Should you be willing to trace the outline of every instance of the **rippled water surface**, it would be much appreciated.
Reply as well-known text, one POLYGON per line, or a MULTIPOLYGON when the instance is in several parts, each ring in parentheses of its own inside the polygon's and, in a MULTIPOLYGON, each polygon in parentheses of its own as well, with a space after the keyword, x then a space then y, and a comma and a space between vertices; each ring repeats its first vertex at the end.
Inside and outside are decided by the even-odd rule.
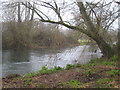
POLYGON ((99 50, 95 53, 91 51, 91 47, 89 46, 77 46, 75 47, 62 49, 58 50, 48 49, 40 49, 30 50, 26 49, 22 50, 3 50, 2 53, 2 73, 3 77, 9 74, 25 74, 29 72, 33 72, 39 70, 40 70, 43 65, 47 66, 49 68, 53 68, 55 66, 65 67, 67 63, 68 64, 72 64, 79 63, 84 64, 90 61, 91 58, 97 58, 101 57, 102 54, 99 51, 99 50))

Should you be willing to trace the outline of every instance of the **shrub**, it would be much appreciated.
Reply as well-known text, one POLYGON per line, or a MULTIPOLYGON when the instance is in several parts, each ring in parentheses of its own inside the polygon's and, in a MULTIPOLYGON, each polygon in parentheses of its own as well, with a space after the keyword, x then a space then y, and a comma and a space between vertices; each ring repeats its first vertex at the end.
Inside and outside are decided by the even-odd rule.
POLYGON ((3 29, 2 40, 3 38, 2 43, 4 45, 2 45, 4 49, 15 48, 29 48, 27 47, 31 48, 35 48, 35 47, 37 48, 41 46, 41 47, 54 48, 59 47, 63 47, 68 46, 72 44, 78 44, 76 39, 75 41, 72 36, 71 38, 70 38, 65 35, 65 34, 59 31, 61 30, 57 28, 56 25, 48 24, 44 24, 36 22, 34 22, 24 21, 20 23, 13 21, 15 22, 7 22, 3 23, 3 29))

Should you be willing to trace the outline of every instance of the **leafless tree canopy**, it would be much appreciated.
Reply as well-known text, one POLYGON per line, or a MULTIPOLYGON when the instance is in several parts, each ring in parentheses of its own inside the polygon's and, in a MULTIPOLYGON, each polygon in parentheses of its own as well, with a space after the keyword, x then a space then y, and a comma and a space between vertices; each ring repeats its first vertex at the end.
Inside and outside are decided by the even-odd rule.
MULTIPOLYGON (((113 42, 111 43, 109 42, 113 39, 110 38, 110 33, 109 33, 113 28, 113 24, 118 18, 119 17, 118 12, 120 11, 117 7, 117 4, 114 3, 116 2, 112 2, 106 3, 105 1, 103 2, 100 1, 96 3, 92 3, 86 2, 85 4, 82 2, 73 1, 69 2, 66 2, 66 0, 62 0, 61 2, 57 0, 52 0, 46 1, 36 0, 38 1, 30 2, 18 2, 6 4, 5 5, 10 8, 16 7, 18 12, 17 14, 18 19, 18 23, 19 22, 23 21, 23 19, 20 14, 21 14, 20 12, 22 7, 26 7, 27 12, 26 17, 27 18, 29 18, 29 20, 38 20, 42 22, 48 22, 54 24, 59 24, 71 29, 82 32, 83 33, 92 39, 96 42, 103 53, 106 57, 110 57, 115 54, 114 50, 113 49, 113 42), (68 20, 65 19, 65 17, 73 17, 68 20), (64 14, 65 15, 67 16, 64 17, 64 14), (34 12, 36 14, 34 15, 34 12), (38 16, 35 17, 35 16, 36 15, 38 16), (30 18, 31 16, 31 19, 30 18)), ((119 1, 115 3, 118 3, 119 5, 119 1)))

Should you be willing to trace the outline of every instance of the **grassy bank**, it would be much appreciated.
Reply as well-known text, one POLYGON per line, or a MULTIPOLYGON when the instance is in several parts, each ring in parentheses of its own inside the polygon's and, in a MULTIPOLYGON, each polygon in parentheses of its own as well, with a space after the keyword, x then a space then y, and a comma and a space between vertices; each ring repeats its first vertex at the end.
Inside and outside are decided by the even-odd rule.
POLYGON ((92 60, 87 64, 74 64, 76 65, 69 64, 65 67, 67 68, 56 67, 52 69, 49 69, 44 66, 43 65, 42 69, 36 72, 29 73, 25 75, 19 76, 14 75, 10 75, 3 79, 3 88, 20 88, 24 87, 31 88, 67 88, 118 88, 119 86, 119 78, 120 71, 118 67, 117 68, 118 62, 118 58, 115 56, 109 60, 101 59, 92 60))

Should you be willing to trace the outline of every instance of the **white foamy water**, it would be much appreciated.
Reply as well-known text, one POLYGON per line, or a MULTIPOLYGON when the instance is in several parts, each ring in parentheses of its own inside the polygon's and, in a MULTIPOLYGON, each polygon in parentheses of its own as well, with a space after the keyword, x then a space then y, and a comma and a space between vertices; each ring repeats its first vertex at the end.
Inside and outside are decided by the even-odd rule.
POLYGON ((94 53, 90 51, 89 50, 90 47, 88 46, 78 46, 74 47, 60 50, 57 51, 57 49, 54 53, 47 51, 49 52, 45 51, 47 52, 42 51, 45 49, 39 50, 35 50, 23 51, 25 50, 17 51, 11 51, 9 50, 4 52, 3 54, 3 58, 2 71, 3 77, 9 74, 13 74, 11 73, 18 74, 25 74, 29 72, 33 72, 41 69, 42 66, 47 66, 49 68, 53 68, 55 66, 65 67, 68 64, 77 64, 75 63, 85 64, 90 61, 91 58, 97 58, 101 57, 102 54, 100 52, 94 53))

